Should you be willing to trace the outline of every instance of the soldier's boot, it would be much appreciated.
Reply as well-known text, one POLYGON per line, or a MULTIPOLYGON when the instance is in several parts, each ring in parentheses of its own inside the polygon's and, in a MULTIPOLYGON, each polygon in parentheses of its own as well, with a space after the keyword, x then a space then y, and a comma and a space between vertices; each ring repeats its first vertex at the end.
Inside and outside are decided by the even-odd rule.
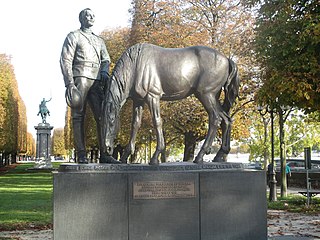
POLYGON ((77 119, 73 119, 73 127, 74 141, 75 147, 77 154, 77 162, 80 164, 86 164, 88 163, 88 159, 86 157, 86 153, 84 135, 84 128, 83 123, 82 121, 77 119))

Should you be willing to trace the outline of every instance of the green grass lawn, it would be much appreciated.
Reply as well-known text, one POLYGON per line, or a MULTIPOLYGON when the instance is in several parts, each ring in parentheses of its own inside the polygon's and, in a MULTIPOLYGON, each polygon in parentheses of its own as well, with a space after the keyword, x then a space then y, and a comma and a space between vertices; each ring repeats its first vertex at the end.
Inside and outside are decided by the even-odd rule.
POLYGON ((279 197, 278 196, 278 201, 272 202, 268 202, 268 209, 280 210, 284 210, 292 212, 297 212, 311 214, 319 214, 320 212, 320 198, 312 198, 311 204, 307 207, 306 200, 307 202, 306 197, 294 195, 287 195, 289 196, 283 198, 279 197))
POLYGON ((0 175, 0 230, 20 229, 29 228, 46 228, 52 226, 52 204, 53 184, 53 180, 51 171, 31 171, 26 168, 32 168, 35 163, 30 163, 26 164, 18 164, 16 168, 10 169, 8 173, 0 175))

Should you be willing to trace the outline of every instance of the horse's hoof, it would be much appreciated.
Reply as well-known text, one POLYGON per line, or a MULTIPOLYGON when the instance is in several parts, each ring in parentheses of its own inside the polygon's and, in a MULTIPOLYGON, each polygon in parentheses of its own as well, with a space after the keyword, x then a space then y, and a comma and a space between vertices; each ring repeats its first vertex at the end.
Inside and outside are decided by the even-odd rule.
POLYGON ((225 162, 223 158, 224 157, 220 157, 216 156, 212 161, 213 162, 225 162))
POLYGON ((193 161, 193 163, 199 164, 203 164, 203 160, 199 161, 195 161, 197 160, 193 161))
POLYGON ((212 160, 212 162, 227 162, 222 158, 214 158, 216 159, 212 160))
POLYGON ((192 162, 198 164, 203 164, 203 159, 199 157, 196 157, 194 161, 192 162))
POLYGON ((122 164, 120 163, 122 162, 118 161, 111 156, 103 156, 105 157, 101 157, 99 162, 101 163, 114 164, 122 164))
POLYGON ((159 165, 159 161, 157 160, 151 160, 149 163, 149 165, 159 165))
POLYGON ((120 162, 123 164, 127 164, 128 162, 126 158, 120 158, 120 162))
POLYGON ((88 164, 88 159, 84 158, 80 158, 79 160, 78 158, 78 163, 81 164, 88 164))

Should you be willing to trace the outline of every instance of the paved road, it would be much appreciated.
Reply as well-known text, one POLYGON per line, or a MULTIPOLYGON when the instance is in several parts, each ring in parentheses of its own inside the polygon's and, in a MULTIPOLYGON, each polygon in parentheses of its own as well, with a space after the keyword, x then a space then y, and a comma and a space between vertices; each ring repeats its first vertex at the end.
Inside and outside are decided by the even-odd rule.
MULTIPOLYGON (((301 213, 290 213, 283 211, 278 211, 268 210, 268 232, 269 240, 309 240, 320 239, 320 214, 314 215, 308 215, 301 213)), ((301 191, 305 191, 307 189, 295 188, 288 188, 288 194, 293 194, 301 196, 302 195, 297 192, 301 191)), ((280 195, 280 188, 277 188, 277 191, 280 195)), ((320 198, 320 196, 318 195, 315 197, 320 198)))
POLYGON ((320 214, 315 214, 313 215, 301 213, 295 213, 278 210, 268 210, 268 235, 270 239, 274 240, 305 239, 311 240, 314 239, 320 239, 320 214))

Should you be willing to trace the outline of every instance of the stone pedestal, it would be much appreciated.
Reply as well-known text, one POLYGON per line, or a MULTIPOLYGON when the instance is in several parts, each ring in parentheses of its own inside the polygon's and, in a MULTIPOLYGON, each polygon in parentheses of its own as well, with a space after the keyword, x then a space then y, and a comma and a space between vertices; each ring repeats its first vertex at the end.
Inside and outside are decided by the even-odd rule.
POLYGON ((34 169, 51 169, 52 167, 50 155, 51 155, 51 130, 54 128, 48 123, 39 123, 38 126, 34 126, 37 131, 36 150, 36 161, 37 161, 34 167, 34 169))
POLYGON ((139 240, 143 239, 158 240, 243 240, 253 239, 258 240, 267 240, 266 180, 264 171, 244 170, 240 164, 228 163, 211 163, 200 165, 190 163, 168 164, 156 166, 140 165, 119 165, 97 164, 80 165, 76 164, 61 164, 59 171, 54 173, 54 239, 76 239, 139 240))
POLYGON ((51 150, 51 130, 54 128, 48 123, 39 123, 37 127, 36 125, 35 128, 37 131, 36 151, 36 158, 39 159, 45 160, 50 158, 51 150))

